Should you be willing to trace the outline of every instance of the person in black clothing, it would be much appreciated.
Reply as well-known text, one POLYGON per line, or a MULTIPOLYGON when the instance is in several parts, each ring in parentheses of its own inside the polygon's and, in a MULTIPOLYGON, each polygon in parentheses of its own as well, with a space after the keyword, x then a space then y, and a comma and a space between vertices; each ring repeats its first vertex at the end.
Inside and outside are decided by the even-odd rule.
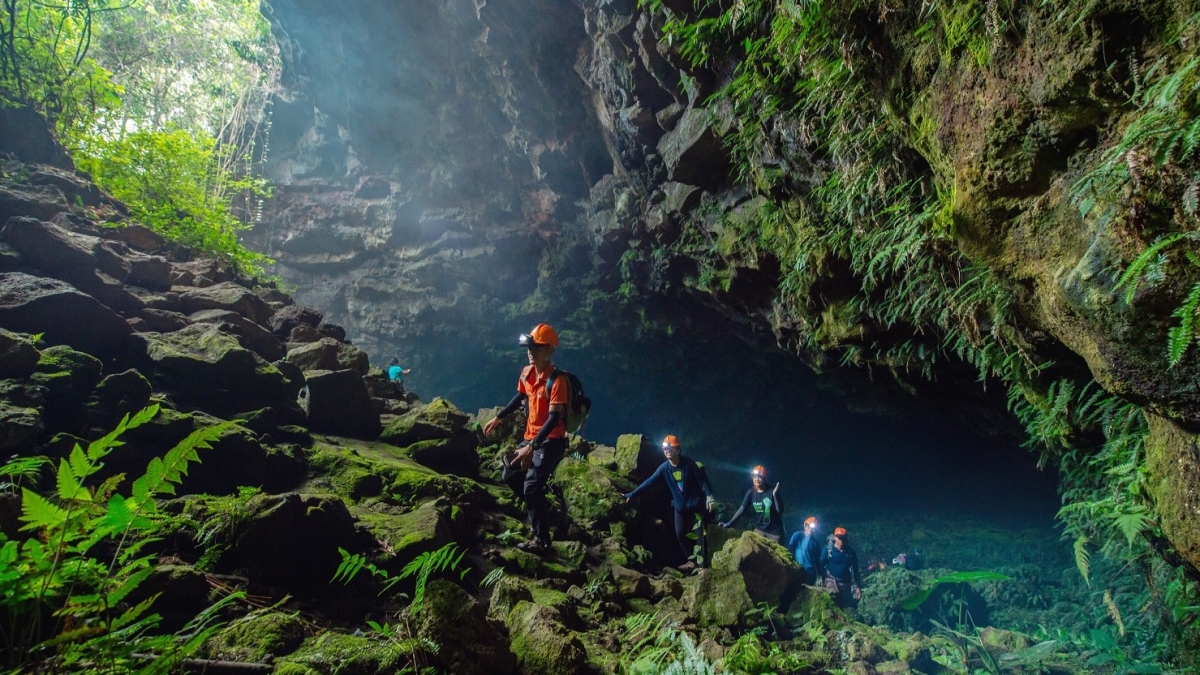
POLYGON ((861 600, 861 588, 862 584, 856 552, 848 543, 848 535, 845 528, 840 526, 835 528, 830 542, 821 554, 821 567, 824 572, 824 586, 835 592, 835 600, 839 607, 846 608, 853 604, 851 598, 855 601, 861 600))
POLYGON ((747 509, 752 508, 757 518, 754 525, 755 531, 773 541, 780 542, 784 534, 782 519, 783 506, 778 496, 778 482, 772 486, 766 482, 766 469, 760 465, 751 470, 752 486, 746 494, 740 507, 726 522, 720 523, 721 527, 730 527, 740 519, 747 509))
POLYGON ((702 464, 683 455, 679 439, 672 434, 663 439, 662 448, 666 460, 657 468, 655 472, 636 488, 624 496, 626 503, 646 490, 657 481, 665 481, 670 493, 675 513, 675 529, 678 543, 686 561, 678 567, 684 571, 691 571, 705 563, 706 553, 702 536, 695 533, 698 525, 702 529, 708 515, 715 507, 715 497, 702 464), (699 547, 693 542, 699 538, 699 547))

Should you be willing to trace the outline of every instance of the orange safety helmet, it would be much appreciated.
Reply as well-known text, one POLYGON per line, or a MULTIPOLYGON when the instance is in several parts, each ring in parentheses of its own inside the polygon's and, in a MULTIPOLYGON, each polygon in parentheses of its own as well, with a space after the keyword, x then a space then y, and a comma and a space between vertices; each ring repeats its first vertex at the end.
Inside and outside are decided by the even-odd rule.
POLYGON ((753 476, 759 476, 765 479, 767 476, 767 471, 765 467, 761 465, 757 465, 752 469, 751 474, 753 476))
POLYGON ((833 535, 836 537, 847 537, 847 530, 843 527, 839 526, 834 528, 833 535))
POLYGON ((559 338, 554 328, 548 324, 544 323, 539 323, 527 334, 522 334, 519 339, 519 343, 523 346, 538 345, 548 345, 554 347, 559 346, 559 338))
POLYGON ((817 517, 809 517, 805 519, 804 524, 806 526, 810 525, 817 526, 817 517))
POLYGON ((662 440, 662 445, 664 448, 669 446, 677 448, 681 446, 679 439, 674 435, 669 434, 662 440))

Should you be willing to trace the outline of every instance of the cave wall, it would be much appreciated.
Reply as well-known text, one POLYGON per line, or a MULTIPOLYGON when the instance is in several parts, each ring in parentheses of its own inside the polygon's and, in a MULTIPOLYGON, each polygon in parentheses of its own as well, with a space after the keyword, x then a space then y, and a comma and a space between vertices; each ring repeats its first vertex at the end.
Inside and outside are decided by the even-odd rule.
MULTIPOLYGON (((446 0, 411 3, 367 3, 333 15, 312 1, 270 0, 266 8, 284 55, 284 91, 275 104, 268 166, 278 190, 255 237, 303 302, 317 306, 378 357, 394 352, 444 373, 428 382, 451 391, 487 388, 479 374, 510 357, 505 343, 526 324, 546 318, 563 327, 568 355, 600 343, 617 352, 669 336, 731 331, 753 346, 790 351, 852 391, 938 393, 974 400, 958 409, 995 409, 979 393, 971 369, 940 361, 936 383, 881 362, 866 376, 838 369, 831 351, 904 339, 847 313, 843 290, 859 282, 834 263, 802 301, 784 299, 781 254, 767 245, 736 241, 736 221, 756 218, 767 198, 732 175, 734 165, 722 138, 739 124, 730 110, 706 101, 735 71, 731 62, 693 70, 659 37, 664 13, 641 10, 633 0, 518 1, 446 0), (478 362, 461 357, 485 344, 478 362), (704 280, 716 260, 720 279, 704 280)), ((1173 308, 1192 280, 1180 275, 1139 293, 1132 303, 1119 302, 1114 288, 1121 261, 1152 235, 1105 227, 1082 215, 1068 188, 1119 138, 1132 113, 1128 93, 1137 74, 1120 63, 1151 63, 1161 56, 1161 28, 1195 12, 1194 2, 1095 2, 1083 31, 1038 3, 1004 3, 1011 15, 994 61, 985 68, 964 67, 964 54, 928 55, 914 40, 919 13, 913 3, 869 3, 857 9, 881 102, 911 124, 906 144, 920 173, 953 196, 950 247, 1002 278, 1014 295, 1021 343, 1031 359, 1050 359, 1153 413, 1155 438, 1200 431, 1197 349, 1169 368, 1163 347, 1173 308)), ((812 188, 824 170, 795 120, 773 119, 777 146, 758 161, 786 174, 783 200, 812 188)), ((1195 509, 1165 505, 1183 491, 1163 475, 1169 462, 1154 462, 1161 511, 1183 519, 1166 533, 1181 552, 1197 551, 1195 509)), ((686 15, 691 3, 665 2, 666 8, 686 15)))

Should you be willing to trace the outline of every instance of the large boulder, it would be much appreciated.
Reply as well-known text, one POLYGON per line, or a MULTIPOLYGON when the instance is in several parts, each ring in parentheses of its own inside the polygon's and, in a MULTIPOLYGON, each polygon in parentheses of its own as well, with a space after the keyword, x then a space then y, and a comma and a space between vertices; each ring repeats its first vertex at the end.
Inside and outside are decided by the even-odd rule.
POLYGON ((418 442, 406 448, 405 453, 418 463, 440 473, 451 474, 469 478, 479 478, 480 460, 476 450, 478 444, 475 434, 467 432, 461 432, 452 439, 435 439, 418 442))
POLYGON ((447 513, 451 508, 444 498, 423 503, 412 511, 383 519, 379 518, 370 519, 371 533, 376 539, 385 544, 389 550, 393 551, 394 559, 402 564, 424 553, 435 551, 455 540, 452 523, 447 513))
POLYGON ((215 324, 193 324, 172 333, 137 333, 130 337, 132 349, 138 357, 148 362, 146 371, 158 388, 172 391, 213 394, 261 400, 294 399, 297 389, 279 370, 253 352, 243 347, 235 337, 224 332, 215 324))
POLYGON ((228 324, 233 327, 231 332, 237 332, 246 339, 246 344, 249 348, 269 362, 279 361, 285 354, 283 344, 267 330, 260 325, 233 311, 220 309, 209 309, 193 313, 188 319, 194 323, 228 324))
POLYGON ((434 399, 428 404, 415 409, 391 421, 380 436, 380 440, 398 446, 407 446, 421 441, 452 438, 458 435, 465 427, 470 417, 449 402, 439 397, 434 399))
POLYGON ((18 272, 0 273, 0 326, 18 332, 42 334, 43 340, 52 345, 67 345, 90 354, 102 356, 115 352, 132 329, 121 317, 92 297, 61 281, 33 276, 18 272))
POLYGON ((369 356, 363 350, 328 337, 324 337, 316 341, 294 347, 288 350, 286 360, 298 366, 302 371, 327 370, 353 370, 364 376, 369 372, 369 356))
POLYGON ((23 378, 33 373, 41 356, 28 336, 16 333, 0 328, 0 379, 12 377, 23 378))
POLYGON ((498 622, 488 618, 486 608, 456 584, 444 579, 435 579, 427 585, 422 609, 417 616, 420 634, 434 636, 444 647, 433 658, 442 671, 466 675, 501 675, 515 673, 518 662, 509 647, 501 626, 498 622))
POLYGON ((620 518, 626 513, 623 494, 633 489, 633 484, 614 481, 621 480, 611 473, 590 463, 567 456, 562 460, 555 472, 555 480, 563 489, 566 510, 573 521, 590 530, 620 518))
POLYGON ((788 590, 796 588, 803 580, 803 571, 785 548, 754 532, 744 532, 741 537, 729 541, 712 559, 712 567, 714 571, 740 574, 745 579, 745 587, 754 603, 765 602, 777 606, 788 590))
POLYGON ((505 621, 510 637, 510 646, 524 672, 546 675, 574 675, 584 671, 586 663, 586 652, 581 642, 565 627, 562 615, 555 609, 523 601, 517 603, 508 614, 505 621))
POLYGON ((265 613, 250 613, 232 622, 207 641, 202 649, 208 659, 248 663, 262 663, 294 652, 303 642, 309 630, 308 623, 293 612, 269 612, 265 613))
POLYGON ((274 335, 281 340, 287 340, 293 329, 299 326, 305 326, 315 331, 317 326, 321 324, 323 317, 321 313, 310 308, 299 305, 289 305, 276 312, 272 318, 270 327, 274 335))
POLYGON ((118 281, 123 282, 130 276, 131 265, 124 257, 120 249, 124 245, 93 236, 72 232, 49 222, 27 217, 10 218, 1 233, 4 240, 20 253, 34 266, 44 271, 70 276, 86 270, 97 268, 118 281))
POLYGON ((746 613, 754 608, 754 603, 748 594, 746 580, 736 571, 712 569, 701 569, 696 575, 683 580, 684 589, 681 599, 682 606, 688 614, 696 619, 699 625, 735 629, 743 625, 746 613))
POLYGON ((274 311, 265 301, 251 290, 232 282, 224 282, 203 288, 188 289, 181 294, 182 309, 184 313, 190 315, 206 309, 220 309, 236 312, 262 326, 269 326, 274 311))
POLYGON ((254 500, 248 507, 244 523, 222 563, 246 570, 252 583, 288 588, 290 592, 302 592, 326 586, 342 561, 338 548, 354 551, 362 550, 362 538, 355 526, 355 521, 342 501, 336 497, 289 494, 264 495, 254 500))
POLYGON ((308 428, 315 432, 341 435, 370 440, 379 436, 381 428, 379 415, 375 411, 362 376, 354 370, 316 370, 306 374, 304 387, 300 395, 300 404, 306 415, 308 428))
POLYGON ((11 406, 0 402, 0 452, 7 453, 19 452, 30 448, 42 433, 44 428, 40 413, 37 409, 25 407, 11 406))
POLYGON ((171 286, 171 267, 167 259, 161 256, 151 255, 135 252, 130 252, 125 255, 131 269, 126 283, 135 284, 154 291, 168 291, 171 286))

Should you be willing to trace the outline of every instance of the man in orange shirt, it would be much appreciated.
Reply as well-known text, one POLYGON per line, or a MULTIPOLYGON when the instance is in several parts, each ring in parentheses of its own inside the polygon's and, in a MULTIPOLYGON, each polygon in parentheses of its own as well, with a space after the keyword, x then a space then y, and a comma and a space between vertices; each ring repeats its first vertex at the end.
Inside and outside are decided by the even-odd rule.
POLYGON ((547 391, 546 384, 555 370, 551 362, 552 353, 560 342, 556 332, 549 324, 540 323, 518 340, 526 348, 530 365, 523 369, 518 381, 517 394, 498 415, 484 426, 485 435, 491 435, 501 419, 525 404, 528 412, 524 438, 510 463, 526 470, 523 483, 512 484, 515 493, 525 501, 533 538, 517 546, 521 549, 540 554, 548 552, 550 544, 549 502, 546 496, 546 484, 564 455, 567 447, 565 416, 569 386, 566 377, 554 377, 551 390, 547 391))

